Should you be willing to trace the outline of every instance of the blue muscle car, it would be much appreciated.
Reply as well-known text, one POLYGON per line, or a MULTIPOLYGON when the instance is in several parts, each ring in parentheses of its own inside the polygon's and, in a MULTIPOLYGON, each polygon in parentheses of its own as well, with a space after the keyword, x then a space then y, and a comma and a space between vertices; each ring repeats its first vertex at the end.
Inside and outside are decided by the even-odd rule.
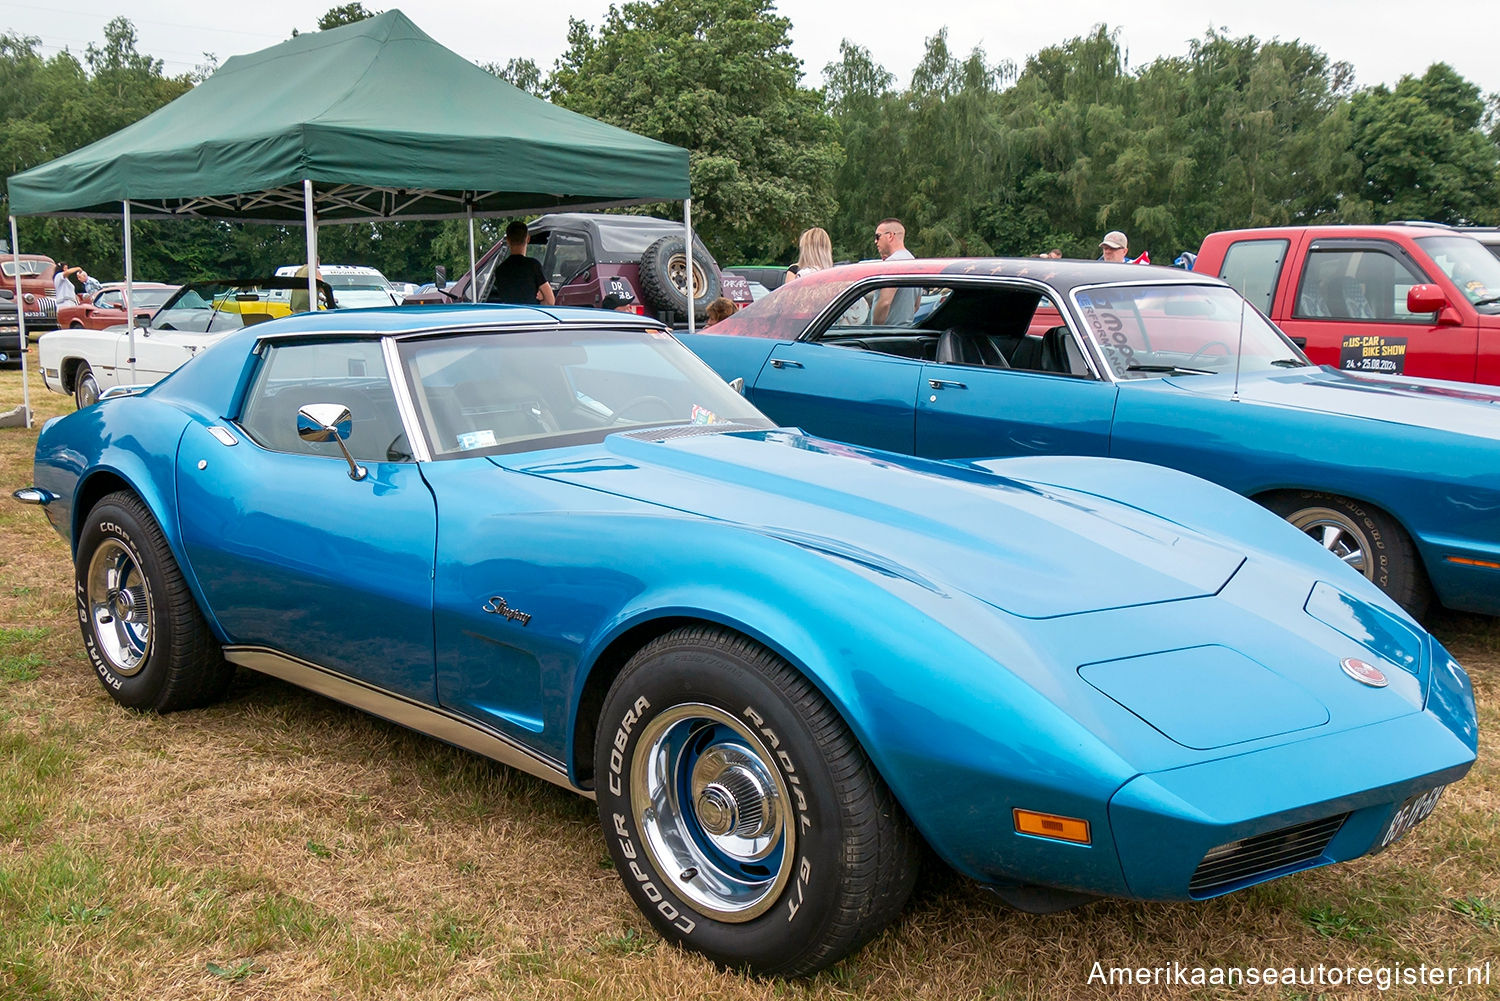
MULTIPOLYGON (((1500 391, 1463 384, 1335 371, 1311 365, 1295 344, 1221 281, 1172 269, 1084 262, 993 260, 912 260, 839 267, 807 276, 685 342, 727 379, 743 378, 746 396, 776 422, 839 440, 938 459, 1059 454, 1110 456, 1167 465, 1212 480, 1277 512, 1364 574, 1419 618, 1433 596, 1450 608, 1500 615, 1500 391), (872 323, 874 302, 916 285, 934 307, 872 323)), ((1351 355, 1403 350, 1394 338, 1349 338, 1351 355)))
POLYGON ((603 833, 626 890, 661 934, 726 965, 790 976, 817 970, 852 952, 897 916, 915 881, 921 844, 1021 908, 1052 910, 1104 895, 1163 900, 1204 899, 1300 870, 1377 852, 1416 826, 1476 758, 1475 708, 1468 677, 1438 643, 1367 580, 1261 508, 1201 479, 1141 463, 1057 456, 959 465, 839 444, 776 427, 652 320, 593 310, 460 306, 297 315, 234 332, 153 387, 48 422, 38 441, 34 485, 17 496, 40 505, 75 553, 77 607, 87 656, 109 695, 128 707, 167 712, 220 697, 235 665, 277 676, 597 799, 603 833))

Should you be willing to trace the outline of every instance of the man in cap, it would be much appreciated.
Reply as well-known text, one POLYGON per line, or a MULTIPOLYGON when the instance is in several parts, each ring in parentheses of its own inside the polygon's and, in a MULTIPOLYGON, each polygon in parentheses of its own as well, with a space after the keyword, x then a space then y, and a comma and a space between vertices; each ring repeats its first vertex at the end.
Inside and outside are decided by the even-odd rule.
POLYGON ((1104 236, 1100 244, 1101 260, 1108 262, 1122 263, 1127 261, 1128 239, 1122 231, 1111 231, 1104 236))
POLYGON ((598 308, 635 314, 635 296, 627 289, 621 288, 613 291, 604 296, 598 308))

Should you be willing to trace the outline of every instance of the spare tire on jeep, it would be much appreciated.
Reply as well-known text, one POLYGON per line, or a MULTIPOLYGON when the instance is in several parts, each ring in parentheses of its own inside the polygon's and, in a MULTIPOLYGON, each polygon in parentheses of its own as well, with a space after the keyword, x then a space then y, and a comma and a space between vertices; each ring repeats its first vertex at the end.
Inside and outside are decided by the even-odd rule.
MULTIPOLYGON (((641 257, 639 276, 642 293, 650 305, 659 312, 669 310, 679 315, 685 315, 688 307, 686 242, 682 235, 669 235, 656 240, 641 257)), ((700 255, 696 246, 693 260, 694 276, 693 288, 701 290, 692 303, 696 318, 705 320, 707 304, 723 294, 717 263, 707 254, 700 255)))

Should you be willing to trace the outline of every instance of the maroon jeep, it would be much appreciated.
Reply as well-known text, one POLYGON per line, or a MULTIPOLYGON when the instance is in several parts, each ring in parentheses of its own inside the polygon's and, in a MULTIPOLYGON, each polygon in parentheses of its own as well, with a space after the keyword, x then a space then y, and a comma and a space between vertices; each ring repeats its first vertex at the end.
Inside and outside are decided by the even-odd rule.
MULTIPOLYGON (((546 214, 530 224, 529 256, 538 259, 560 305, 598 307, 606 295, 628 292, 634 300, 634 311, 661 319, 672 326, 687 324, 686 257, 682 223, 641 216, 581 213, 546 214)), ((743 277, 722 272, 695 234, 693 262, 697 294, 693 301, 698 322, 703 322, 708 303, 722 295, 742 306, 751 302, 750 286, 743 277)), ((443 289, 406 298, 407 305, 471 300, 468 272, 443 289)), ((483 302, 489 294, 494 268, 510 251, 502 239, 477 261, 478 301, 483 302)))

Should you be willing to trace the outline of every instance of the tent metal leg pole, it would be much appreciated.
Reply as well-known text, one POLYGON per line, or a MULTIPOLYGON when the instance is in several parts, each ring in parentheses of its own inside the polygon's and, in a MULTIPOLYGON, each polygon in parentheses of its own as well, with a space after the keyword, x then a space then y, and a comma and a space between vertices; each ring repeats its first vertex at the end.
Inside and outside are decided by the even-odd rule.
POLYGON ((475 234, 472 202, 468 202, 467 206, 469 259, 470 266, 469 273, 470 277, 469 284, 471 303, 477 303, 478 280, 476 270, 475 234))
POLYGON ((21 418, 27 428, 32 427, 32 412, 29 400, 29 380, 27 359, 28 337, 25 325, 25 306, 22 288, 22 278, 16 218, 11 214, 9 221, 15 276, 15 295, 13 300, 16 310, 20 354, 22 367, 23 397, 23 411, 21 418))
POLYGON ((688 332, 692 335, 695 331, 695 307, 697 288, 694 280, 693 239, 693 231, 691 217, 691 198, 684 200, 684 219, 686 262, 686 274, 685 279, 687 287, 688 312, 688 332))
POLYGON ((136 321, 133 309, 133 274, 132 227, 130 203, 127 197, 122 203, 122 217, 125 283, 124 298, 126 322, 129 333, 128 355, 130 362, 130 384, 136 384, 136 364, 135 335, 136 321))
POLYGON ((303 184, 307 263, 307 276, 309 299, 309 311, 316 312, 319 307, 319 300, 317 286, 317 227, 313 196, 313 186, 310 179, 304 179, 303 184))

